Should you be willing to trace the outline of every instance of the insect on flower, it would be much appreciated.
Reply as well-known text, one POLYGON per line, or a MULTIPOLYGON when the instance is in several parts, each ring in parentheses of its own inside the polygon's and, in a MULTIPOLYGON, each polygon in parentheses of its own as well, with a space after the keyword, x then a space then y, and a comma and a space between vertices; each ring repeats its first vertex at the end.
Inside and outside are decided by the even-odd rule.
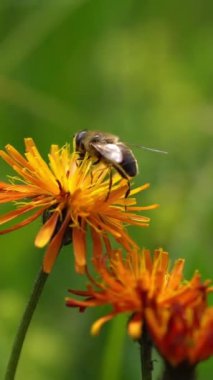
POLYGON ((94 250, 96 245, 95 234, 100 235, 103 240, 108 234, 112 236, 126 248, 132 249, 136 244, 129 235, 126 229, 126 225, 137 225, 146 228, 149 224, 150 218, 138 214, 138 211, 155 209, 159 205, 138 206, 134 195, 148 188, 150 184, 145 184, 131 191, 130 197, 124 198, 127 187, 125 181, 115 173, 112 177, 112 183, 108 199, 105 198, 109 188, 108 168, 103 166, 101 172, 98 166, 94 167, 91 175, 92 161, 87 159, 87 155, 81 162, 81 166, 77 164, 79 157, 78 152, 72 152, 68 143, 61 148, 57 145, 51 145, 48 157, 50 161, 46 162, 40 154, 32 138, 25 138, 25 145, 26 150, 24 155, 20 154, 14 147, 8 144, 4 150, 0 150, 0 157, 13 168, 17 175, 6 182, 0 182, 0 204, 13 203, 13 209, 0 215, 0 236, 26 226, 41 216, 43 223, 36 236, 35 241, 36 247, 41 248, 47 246, 43 263, 43 271, 49 274, 63 245, 73 244, 76 272, 84 273, 87 263, 87 250, 86 239, 88 227, 92 233, 94 250), (24 218, 5 229, 1 229, 1 225, 20 218, 24 218))
MULTIPOLYGON (((110 179, 109 192, 112 185, 112 168, 114 168, 122 177, 128 181, 128 188, 126 194, 126 198, 129 194, 130 190, 130 179, 138 174, 138 166, 137 161, 131 149, 124 143, 120 141, 119 137, 115 136, 115 135, 99 131, 91 131, 83 130, 75 134, 74 139, 74 148, 79 154, 79 159, 83 160, 87 153, 90 158, 94 160, 93 164, 97 164, 102 161, 110 170, 110 179)), ((138 146, 139 147, 145 149, 159 152, 166 153, 155 149, 138 146)))
POLYGON ((77 133, 74 137, 74 146, 76 151, 79 152, 79 159, 82 161, 87 153, 94 161, 94 164, 101 162, 105 163, 110 169, 110 182, 109 191, 112 185, 112 173, 111 168, 116 169, 119 174, 128 181, 128 188, 126 194, 126 198, 130 191, 130 185, 129 181, 132 177, 136 176, 138 172, 138 168, 137 161, 133 153, 128 146, 119 140, 119 137, 108 133, 97 131, 90 131, 84 130, 77 133))

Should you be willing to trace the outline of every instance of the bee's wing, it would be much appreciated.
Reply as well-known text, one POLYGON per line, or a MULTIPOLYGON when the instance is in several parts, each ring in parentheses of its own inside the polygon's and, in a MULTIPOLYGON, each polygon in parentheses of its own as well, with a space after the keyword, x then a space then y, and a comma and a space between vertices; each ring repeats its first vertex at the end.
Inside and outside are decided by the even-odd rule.
POLYGON ((103 143, 105 144, 97 143, 91 143, 92 147, 100 154, 102 158, 110 162, 119 164, 121 163, 123 159, 123 155, 121 147, 119 145, 111 143, 103 143))

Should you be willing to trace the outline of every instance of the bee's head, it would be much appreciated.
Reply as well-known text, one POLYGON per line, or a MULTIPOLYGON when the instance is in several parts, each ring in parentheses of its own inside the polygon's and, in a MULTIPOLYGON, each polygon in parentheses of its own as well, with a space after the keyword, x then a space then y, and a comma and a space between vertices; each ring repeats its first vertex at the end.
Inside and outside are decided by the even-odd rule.
POLYGON ((74 135, 73 142, 74 146, 74 150, 80 152, 85 152, 84 139, 86 135, 88 132, 87 130, 83 130, 79 132, 74 135))

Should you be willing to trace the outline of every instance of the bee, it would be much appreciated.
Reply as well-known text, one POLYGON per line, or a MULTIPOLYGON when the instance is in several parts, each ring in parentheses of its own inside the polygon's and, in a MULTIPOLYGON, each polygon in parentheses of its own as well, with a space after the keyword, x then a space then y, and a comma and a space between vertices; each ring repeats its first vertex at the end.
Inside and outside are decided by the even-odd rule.
MULTIPOLYGON (((82 161, 86 154, 94 160, 94 164, 99 164, 97 163, 102 162, 110 168, 114 168, 121 176, 126 179, 128 184, 128 188, 126 194, 126 198, 130 191, 130 179, 138 174, 138 168, 137 161, 133 153, 129 147, 124 143, 120 141, 119 137, 111 134, 99 131, 91 131, 83 130, 75 134, 74 139, 74 148, 79 154, 79 159, 82 161)), ((109 190, 112 185, 112 173, 110 169, 110 179, 109 190)))

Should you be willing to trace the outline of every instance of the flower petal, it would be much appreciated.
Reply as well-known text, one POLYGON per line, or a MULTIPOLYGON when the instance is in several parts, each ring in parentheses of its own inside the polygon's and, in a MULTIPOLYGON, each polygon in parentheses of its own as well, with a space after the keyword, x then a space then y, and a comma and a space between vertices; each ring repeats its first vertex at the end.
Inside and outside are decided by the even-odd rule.
POLYGON ((72 237, 73 235, 73 247, 75 260, 76 270, 79 273, 83 273, 85 272, 86 260, 86 234, 84 230, 82 228, 78 227, 74 227, 73 230, 72 237))
POLYGON ((104 324, 112 319, 115 315, 115 313, 111 313, 113 314, 109 314, 99 319, 94 323, 93 324, 91 328, 91 334, 94 335, 94 336, 99 334, 100 332, 100 330, 104 324))
POLYGON ((19 223, 18 223, 13 226, 6 229, 0 231, 0 235, 2 235, 13 231, 23 227, 29 224, 38 218, 43 212, 43 210, 39 210, 36 212, 31 216, 26 219, 25 219, 19 223))
POLYGON ((35 239, 35 246, 39 248, 41 248, 45 246, 50 240, 55 230, 56 225, 59 217, 59 215, 57 212, 53 212, 53 213, 51 216, 41 228, 38 233, 35 239))
POLYGON ((45 273, 50 273, 52 269, 60 250, 65 231, 66 231, 70 218, 69 214, 68 212, 63 223, 59 231, 58 232, 51 241, 46 251, 43 261, 43 269, 45 273))

